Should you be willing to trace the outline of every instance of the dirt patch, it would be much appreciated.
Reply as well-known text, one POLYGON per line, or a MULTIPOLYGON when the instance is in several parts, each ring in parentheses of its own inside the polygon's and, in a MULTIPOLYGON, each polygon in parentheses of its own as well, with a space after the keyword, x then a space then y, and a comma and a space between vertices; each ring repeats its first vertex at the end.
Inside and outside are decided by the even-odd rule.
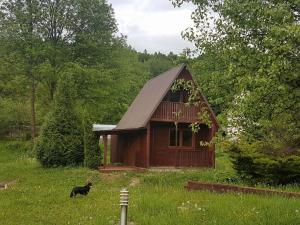
POLYGON ((129 184, 130 187, 132 187, 136 186, 140 184, 140 179, 136 177, 134 178, 132 178, 129 184))
POLYGON ((11 181, 5 182, 1 182, 0 185, 0 189, 6 189, 13 185, 17 183, 17 180, 13 180, 11 181))
POLYGON ((103 181, 109 182, 117 180, 122 178, 123 174, 117 173, 113 174, 115 173, 101 173, 100 176, 102 181, 103 181))

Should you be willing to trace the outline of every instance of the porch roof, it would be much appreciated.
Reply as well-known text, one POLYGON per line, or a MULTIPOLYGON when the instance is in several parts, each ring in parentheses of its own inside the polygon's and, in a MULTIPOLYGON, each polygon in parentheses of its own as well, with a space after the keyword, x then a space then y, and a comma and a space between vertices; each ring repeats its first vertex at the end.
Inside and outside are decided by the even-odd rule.
POLYGON ((94 131, 94 133, 96 133, 98 135, 112 135, 126 133, 130 133, 137 132, 142 130, 146 130, 146 128, 139 128, 137 129, 118 129, 106 130, 102 130, 94 131))

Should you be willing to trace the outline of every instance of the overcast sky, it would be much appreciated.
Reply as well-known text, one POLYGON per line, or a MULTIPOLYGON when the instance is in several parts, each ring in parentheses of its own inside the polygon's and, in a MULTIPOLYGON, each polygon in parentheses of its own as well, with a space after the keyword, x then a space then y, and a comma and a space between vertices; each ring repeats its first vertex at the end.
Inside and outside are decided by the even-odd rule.
POLYGON ((188 47, 193 49, 193 45, 189 42, 182 39, 181 32, 192 25, 192 21, 190 17, 194 7, 190 4, 186 4, 178 8, 174 8, 169 0, 107 0, 111 3, 114 10, 116 19, 118 24, 119 32, 128 36, 128 43, 134 48, 139 51, 144 51, 144 49, 152 53, 159 51, 163 53, 168 53, 171 51, 174 53, 181 53, 184 48, 188 47))

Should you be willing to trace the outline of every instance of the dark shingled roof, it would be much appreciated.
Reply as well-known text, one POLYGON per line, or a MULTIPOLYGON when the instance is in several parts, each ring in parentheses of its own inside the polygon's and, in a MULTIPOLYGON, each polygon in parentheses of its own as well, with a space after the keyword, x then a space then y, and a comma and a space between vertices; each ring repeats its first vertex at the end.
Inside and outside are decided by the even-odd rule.
POLYGON ((186 66, 185 64, 181 65, 181 66, 173 68, 150 80, 146 83, 140 92, 130 106, 127 111, 122 118, 115 129, 118 130, 128 130, 135 129, 144 128, 154 112, 168 91, 175 80, 186 66))

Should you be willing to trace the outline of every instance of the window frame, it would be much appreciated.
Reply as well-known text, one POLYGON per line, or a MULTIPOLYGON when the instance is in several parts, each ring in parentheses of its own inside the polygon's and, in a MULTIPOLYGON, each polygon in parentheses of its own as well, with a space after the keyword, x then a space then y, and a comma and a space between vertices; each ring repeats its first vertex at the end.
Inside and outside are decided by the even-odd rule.
POLYGON ((169 148, 178 148, 193 149, 194 147, 194 141, 195 135, 193 135, 193 133, 190 129, 186 128, 179 128, 177 129, 178 133, 178 139, 179 145, 174 146, 172 145, 171 144, 171 132, 176 130, 176 128, 169 128, 168 145, 169 148), (183 143, 183 131, 190 131, 192 135, 191 144, 190 146, 184 146, 183 143))
POLYGON ((162 101, 168 102, 183 103, 187 103, 188 101, 188 92, 185 90, 181 89, 175 92, 172 92, 171 90, 167 92, 167 93, 164 97, 162 101), (179 99, 178 101, 172 101, 172 95, 176 94, 174 93, 179 93, 179 96, 176 96, 180 98, 179 99))

